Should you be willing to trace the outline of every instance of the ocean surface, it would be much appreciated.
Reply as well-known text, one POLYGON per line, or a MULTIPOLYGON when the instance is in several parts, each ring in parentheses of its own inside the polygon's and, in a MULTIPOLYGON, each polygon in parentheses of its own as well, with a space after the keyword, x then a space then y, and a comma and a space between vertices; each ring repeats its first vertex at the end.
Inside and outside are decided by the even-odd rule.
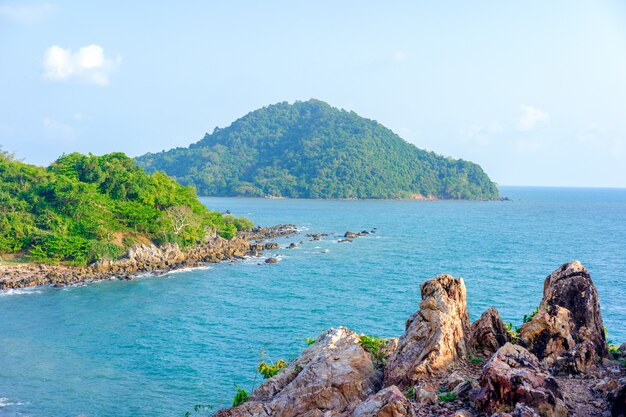
POLYGON ((358 332, 388 337, 401 335, 406 318, 418 308, 420 282, 443 272, 464 277, 472 321, 488 307, 496 307, 505 320, 516 324, 541 301, 544 277, 564 263, 577 258, 589 268, 600 295, 603 318, 611 340, 626 342, 626 189, 574 189, 501 187, 501 194, 512 198, 511 202, 409 201, 327 201, 203 198, 207 207, 249 217, 257 224, 296 223, 304 234, 279 240, 282 245, 304 241, 297 249, 268 251, 265 256, 278 255, 280 262, 273 265, 259 264, 263 259, 251 259, 130 281, 109 281, 62 289, 40 288, 0 293, 0 416, 182 416, 196 404, 210 404, 216 408, 230 405, 237 385, 248 390, 262 382, 255 369, 261 359, 293 358, 306 347, 304 338, 316 336, 329 327, 344 325, 358 332), (349 243, 337 243, 345 231, 373 230, 377 232, 349 243), (320 241, 310 241, 304 233, 330 233, 320 241))

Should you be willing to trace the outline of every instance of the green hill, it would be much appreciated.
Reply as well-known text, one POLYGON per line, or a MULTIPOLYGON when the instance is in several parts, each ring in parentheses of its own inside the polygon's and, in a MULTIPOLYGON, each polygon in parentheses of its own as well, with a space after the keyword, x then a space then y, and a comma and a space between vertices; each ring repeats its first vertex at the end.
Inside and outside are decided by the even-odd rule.
POLYGON ((14 160, 12 156, 0 149, 0 255, 6 258, 44 262, 65 262, 77 265, 83 265, 103 258, 116 259, 137 242, 150 243, 177 243, 183 246, 193 245, 204 239, 212 230, 226 237, 231 237, 237 230, 253 226, 249 221, 210 211, 198 200, 194 188, 182 186, 162 173, 147 174, 123 154, 117 153, 101 156, 87 156, 75 153, 63 156, 46 168, 30 165, 14 160))
POLYGON ((149 172, 164 171, 182 184, 194 186, 201 195, 222 196, 276 196, 306 198, 402 198, 429 197, 453 199, 493 199, 498 197, 497 187, 477 164, 449 158, 419 149, 375 121, 360 117, 356 113, 338 109, 318 100, 291 103, 284 102, 258 109, 235 121, 227 128, 216 130, 188 148, 178 148, 137 158, 137 163, 149 172))

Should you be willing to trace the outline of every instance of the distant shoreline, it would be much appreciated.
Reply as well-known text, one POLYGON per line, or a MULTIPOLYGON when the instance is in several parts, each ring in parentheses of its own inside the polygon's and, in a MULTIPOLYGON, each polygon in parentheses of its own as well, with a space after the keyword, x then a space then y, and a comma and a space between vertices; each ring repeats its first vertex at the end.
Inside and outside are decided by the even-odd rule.
POLYGON ((449 199, 433 197, 424 197, 424 196, 412 198, 318 198, 296 197, 272 196, 252 196, 234 195, 230 196, 218 195, 198 195, 199 198, 242 198, 276 200, 294 200, 317 201, 421 201, 425 202, 444 201, 473 202, 504 201, 512 201, 507 197, 500 197, 492 199, 449 199))

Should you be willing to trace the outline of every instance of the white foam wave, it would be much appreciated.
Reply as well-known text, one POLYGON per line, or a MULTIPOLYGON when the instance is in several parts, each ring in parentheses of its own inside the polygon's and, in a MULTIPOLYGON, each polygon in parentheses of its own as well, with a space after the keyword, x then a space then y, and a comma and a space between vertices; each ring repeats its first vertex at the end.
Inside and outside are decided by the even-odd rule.
POLYGON ((12 289, 0 290, 0 297, 3 296, 19 295, 38 294, 42 292, 42 290, 37 288, 21 288, 17 289, 12 289))

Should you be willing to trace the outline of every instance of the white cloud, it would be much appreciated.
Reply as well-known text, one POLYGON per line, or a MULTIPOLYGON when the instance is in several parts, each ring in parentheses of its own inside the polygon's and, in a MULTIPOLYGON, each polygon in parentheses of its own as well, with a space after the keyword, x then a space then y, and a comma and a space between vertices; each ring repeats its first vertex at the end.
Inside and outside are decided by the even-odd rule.
POLYGON ((58 121, 50 117, 44 117, 43 122, 44 134, 46 138, 56 141, 65 143, 69 143, 73 142, 76 136, 76 129, 72 126, 68 124, 58 121))
POLYGON ((466 141, 482 146, 489 145, 491 137, 500 133, 503 131, 503 126, 499 121, 495 121, 487 125, 483 125, 479 124, 473 125, 466 129, 462 129, 460 132, 461 137, 466 141))
POLYGON ((550 118, 550 114, 539 109, 533 106, 527 105, 522 105, 521 108, 522 112, 522 116, 518 119, 518 126, 520 130, 524 131, 528 131, 533 130, 536 126, 540 124, 549 122, 550 118))
POLYGON ((38 23, 41 21, 54 10, 53 6, 47 3, 37 5, 15 4, 8 4, 0 5, 0 18, 19 24, 30 25, 38 23))
POLYGON ((407 60, 408 56, 405 52, 398 50, 399 51, 395 51, 392 56, 393 60, 397 62, 402 62, 407 60))
POLYGON ((46 50, 43 61, 44 75, 47 79, 58 81, 64 81, 74 79, 99 85, 107 85, 109 82, 109 75, 117 69, 121 61, 119 56, 115 59, 109 59, 104 56, 104 51, 102 47, 98 45, 93 44, 80 48, 75 54, 70 48, 66 49, 56 45, 50 47, 46 50))

